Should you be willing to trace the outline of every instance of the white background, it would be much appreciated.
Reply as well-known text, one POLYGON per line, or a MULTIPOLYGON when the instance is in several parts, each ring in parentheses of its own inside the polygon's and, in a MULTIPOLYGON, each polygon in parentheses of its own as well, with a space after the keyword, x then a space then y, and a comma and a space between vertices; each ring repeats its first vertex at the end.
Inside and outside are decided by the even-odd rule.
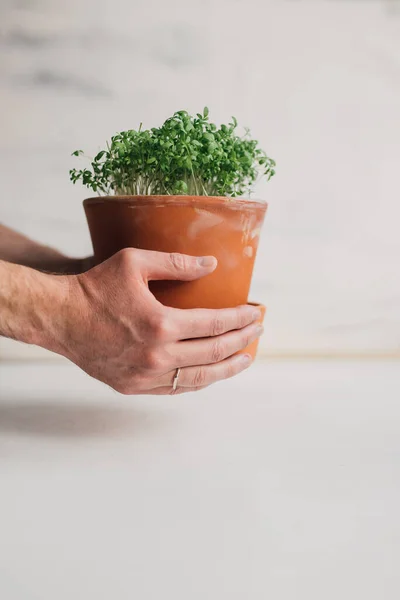
MULTIPOLYGON (((123 398, 67 362, 0 365, 0 597, 9 600, 161 600, 359 600, 398 600, 400 591, 399 556, 400 379, 398 361, 273 361, 261 361, 237 379, 212 387, 195 396, 123 398)), ((81 205, 86 192, 69 184, 70 152, 78 146, 94 153, 116 130, 160 123, 178 108, 197 111, 207 104, 215 121, 227 121, 232 114, 248 126, 279 165, 276 179, 256 192, 270 203, 254 279, 253 298, 269 305, 262 354, 391 354, 400 353, 400 184, 400 3, 396 0, 178 0, 166 2, 159 0, 0 0, 0 220, 78 257, 92 250, 81 205)), ((0 359, 51 356, 0 339, 0 359)))
MULTIPOLYGON (((269 353, 395 353, 400 351, 400 198, 400 8, 397 0, 319 0, 174 0, 169 2, 124 0, 2 0, 0 6, 1 39, 0 52, 0 220, 76 256, 92 251, 81 204, 86 191, 69 183, 68 170, 74 163, 69 153, 77 147, 93 153, 118 129, 157 125, 181 107, 196 112, 208 104, 213 120, 226 122, 233 113, 242 125, 247 125, 278 164, 276 179, 256 191, 270 203, 255 273, 252 297, 270 307, 262 350, 269 353)), ((27 356, 28 349, 0 340, 0 357, 27 356)))

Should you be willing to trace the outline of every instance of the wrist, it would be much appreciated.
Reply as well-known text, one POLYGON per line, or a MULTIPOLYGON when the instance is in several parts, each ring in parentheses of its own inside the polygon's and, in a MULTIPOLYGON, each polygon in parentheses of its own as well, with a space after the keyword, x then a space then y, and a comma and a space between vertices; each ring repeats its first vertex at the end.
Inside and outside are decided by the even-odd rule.
POLYGON ((65 347, 68 336, 68 330, 70 326, 70 318, 71 300, 74 276, 72 275, 55 275, 38 272, 35 275, 36 288, 35 299, 35 306, 31 314, 31 321, 30 338, 27 343, 37 345, 51 351, 66 356, 65 347))
POLYGON ((48 275, 29 268, 0 261, 0 335, 14 339, 25 343, 37 345, 56 352, 61 353, 68 321, 67 312, 71 290, 71 277, 48 275))

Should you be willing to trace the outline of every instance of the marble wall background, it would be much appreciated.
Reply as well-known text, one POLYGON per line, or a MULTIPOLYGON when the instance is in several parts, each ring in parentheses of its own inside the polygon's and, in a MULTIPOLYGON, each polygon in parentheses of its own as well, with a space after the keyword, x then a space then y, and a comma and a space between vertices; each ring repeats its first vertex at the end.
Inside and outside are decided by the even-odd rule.
MULTIPOLYGON (((73 255, 90 253, 90 243, 81 206, 84 190, 70 186, 67 173, 72 163, 70 152, 77 147, 95 151, 115 130, 159 123, 180 107, 196 112, 207 104, 215 121, 226 120, 233 114, 252 131, 278 163, 278 176, 267 186, 261 186, 256 193, 271 202, 258 259, 252 297, 269 305, 269 316, 262 350, 269 353, 386 353, 400 353, 400 2, 396 0, 172 0, 166 3, 161 0, 0 0, 0 220, 73 255)), ((36 356, 36 351, 0 339, 1 358, 36 356)))

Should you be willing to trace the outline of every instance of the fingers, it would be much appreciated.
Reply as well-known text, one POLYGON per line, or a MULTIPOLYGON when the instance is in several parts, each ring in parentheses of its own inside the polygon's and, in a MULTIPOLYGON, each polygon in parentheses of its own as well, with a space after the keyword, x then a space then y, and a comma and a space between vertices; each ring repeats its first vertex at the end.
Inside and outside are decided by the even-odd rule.
POLYGON ((220 362, 233 355, 237 352, 244 349, 262 335, 263 331, 263 327, 258 324, 252 324, 240 330, 233 331, 217 337, 186 341, 175 344, 170 348, 170 358, 173 363, 180 367, 185 367, 211 364, 220 362))
POLYGON ((174 326, 174 330, 179 332, 179 340, 185 340, 218 336, 230 331, 241 329, 261 318, 261 313, 259 309, 253 306, 247 305, 235 308, 231 308, 214 310, 206 309, 192 309, 188 310, 170 309, 170 319, 174 326))
POLYGON ((174 391, 171 386, 166 386, 164 387, 154 388, 154 389, 144 392, 143 391, 143 395, 180 395, 186 393, 200 391, 206 388, 208 386, 198 387, 192 387, 178 388, 174 391))
POLYGON ((215 270, 218 261, 213 257, 195 257, 177 253, 165 253, 149 251, 136 251, 136 259, 140 265, 140 270, 144 278, 149 281, 154 280, 168 280, 191 281, 203 277, 215 270))
POLYGON ((174 392, 172 385, 174 373, 168 373, 160 378, 157 382, 158 386, 154 389, 149 391, 148 393, 172 395, 192 391, 197 391, 217 382, 223 380, 233 377, 248 368, 252 362, 251 356, 246 354, 233 356, 216 364, 206 365, 200 365, 196 367, 188 367, 181 370, 179 377, 177 389, 174 392))

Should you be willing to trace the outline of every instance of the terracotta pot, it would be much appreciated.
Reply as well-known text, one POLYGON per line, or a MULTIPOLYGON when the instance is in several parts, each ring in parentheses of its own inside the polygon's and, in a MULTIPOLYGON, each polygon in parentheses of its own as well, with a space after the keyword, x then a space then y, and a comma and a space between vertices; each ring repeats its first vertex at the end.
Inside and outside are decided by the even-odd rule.
MULTIPOLYGON (((238 354, 242 354, 246 353, 251 355, 254 361, 258 350, 259 340, 257 340, 251 344, 243 350, 237 353, 238 354)), ((261 318, 257 321, 261 324, 263 324, 266 312, 266 308, 264 305, 255 303, 248 303, 253 306, 257 306, 260 309, 261 313, 261 318)))
POLYGON ((131 247, 166 252, 177 252, 196 256, 213 255, 219 260, 215 272, 195 282, 150 282, 151 290, 162 304, 179 308, 216 308, 233 307, 247 303, 260 232, 268 205, 264 202, 218 197, 190 196, 114 196, 91 198, 83 201, 97 263, 105 260, 121 249, 131 247))

